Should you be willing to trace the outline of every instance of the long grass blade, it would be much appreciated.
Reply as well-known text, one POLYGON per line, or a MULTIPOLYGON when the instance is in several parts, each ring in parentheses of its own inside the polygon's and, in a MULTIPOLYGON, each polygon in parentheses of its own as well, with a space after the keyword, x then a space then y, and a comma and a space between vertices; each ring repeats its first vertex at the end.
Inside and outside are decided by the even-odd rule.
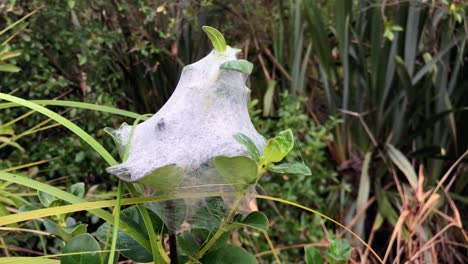
MULTIPOLYGON (((356 210, 358 213, 361 209, 365 207, 369 199, 370 188, 369 167, 372 155, 372 151, 365 154, 365 155, 363 164, 361 174, 356 205, 356 210)), ((363 238, 364 234, 365 213, 356 221, 356 233, 363 238)))
MULTIPOLYGON (((128 117, 133 118, 137 118, 142 115, 129 111, 123 110, 116 108, 108 106, 99 105, 88 103, 72 101, 56 100, 29 100, 29 102, 41 105, 59 106, 66 107, 78 108, 97 111, 109 113, 128 117)), ((20 104, 12 103, 0 103, 0 110, 15 107, 21 106, 20 104)))
POLYGON ((10 95, 2 93, 0 93, 0 99, 12 102, 34 110, 48 117, 61 124, 70 130, 81 138, 103 157, 109 165, 113 166, 119 164, 104 147, 92 137, 82 129, 67 119, 52 111, 44 107, 15 96, 10 95))

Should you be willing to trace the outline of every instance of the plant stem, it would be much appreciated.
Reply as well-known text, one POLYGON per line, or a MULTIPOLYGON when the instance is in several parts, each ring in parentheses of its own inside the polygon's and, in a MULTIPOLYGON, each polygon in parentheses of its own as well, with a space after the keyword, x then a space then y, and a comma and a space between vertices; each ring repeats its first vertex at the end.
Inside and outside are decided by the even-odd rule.
POLYGON ((121 180, 119 180, 118 184, 117 199, 115 209, 114 224, 113 231, 112 240, 109 258, 108 261, 109 264, 113 264, 115 255, 117 239, 118 239, 118 233, 120 220, 120 216, 121 202, 123 185, 121 180))
MULTIPOLYGON (((139 204, 138 203, 137 207, 143 219, 148 235, 150 241, 151 249, 154 261, 154 263, 170 263, 170 260, 161 244, 162 240, 161 235, 157 235, 155 234, 153 225, 147 210, 143 205, 139 204)), ((126 186, 129 191, 134 197, 138 197, 138 193, 134 186, 130 183, 126 183, 126 186)))
POLYGON ((168 229, 169 239, 170 259, 170 263, 173 264, 178 264, 177 240, 176 233, 176 216, 174 200, 170 200, 166 202, 166 203, 168 211, 168 229))
MULTIPOLYGON (((232 207, 226 219, 222 221, 220 227, 217 231, 211 238, 193 258, 197 260, 204 256, 204 255, 215 243, 228 229, 227 227, 230 225, 233 219, 236 214, 240 204, 241 199, 243 198, 244 194, 242 193, 243 194, 238 194, 235 199, 232 207)), ((187 262, 192 264, 192 261, 187 262)))

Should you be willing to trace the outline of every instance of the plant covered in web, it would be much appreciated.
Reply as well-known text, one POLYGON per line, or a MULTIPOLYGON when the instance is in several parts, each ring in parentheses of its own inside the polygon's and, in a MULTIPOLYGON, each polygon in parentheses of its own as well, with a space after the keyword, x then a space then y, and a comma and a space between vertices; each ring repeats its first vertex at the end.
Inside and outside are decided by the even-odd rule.
MULTIPOLYGON (((121 150, 125 149, 128 141, 130 143, 128 159, 121 164, 108 168, 108 172, 112 173, 124 181, 141 183, 159 192, 171 191, 186 192, 194 189, 208 191, 214 190, 211 186, 221 186, 227 182, 213 168, 212 159, 219 155, 229 156, 242 155, 246 154, 246 148, 234 139, 234 134, 241 133, 250 138, 258 149, 262 149, 265 144, 265 140, 255 129, 249 117, 247 103, 250 91, 245 84, 246 79, 252 68, 252 64, 244 60, 239 60, 235 57, 239 50, 225 45, 221 46, 216 44, 214 50, 204 58, 190 65, 184 67, 180 80, 172 96, 162 108, 148 120, 136 126, 131 137, 132 126, 124 125, 119 129, 111 132, 118 140, 121 150)), ((229 187, 221 190, 228 191, 229 187)), ((219 38, 220 34, 213 37, 219 38)))
MULTIPOLYGON (((254 67, 250 62, 237 59, 236 54, 240 51, 226 45, 224 38, 215 28, 203 27, 215 49, 203 59, 184 68, 179 83, 170 99, 155 115, 138 125, 129 126, 124 124, 120 129, 110 131, 118 145, 123 160, 121 164, 110 167, 106 170, 124 181, 136 184, 144 195, 174 195, 187 194, 184 199, 173 199, 168 201, 147 203, 144 205, 153 212, 160 234, 168 230, 171 247, 171 263, 174 255, 181 256, 189 260, 210 260, 214 261, 228 252, 236 252, 236 256, 243 256, 238 263, 253 263, 256 259, 240 248, 233 248, 225 243, 231 230, 243 226, 247 226, 259 229, 265 229, 269 226, 266 216, 259 212, 253 212, 246 216, 237 213, 241 205, 241 201, 252 189, 264 172, 269 171, 293 174, 310 174, 310 170, 302 163, 274 165, 290 152, 294 145, 293 135, 290 129, 279 133, 276 137, 267 141, 256 131, 250 119, 247 106, 250 91, 244 83, 254 67), (212 198, 196 198, 205 193, 211 193, 212 198)), ((145 258, 145 249, 137 247, 132 251, 121 253, 136 261, 151 260, 150 256, 145 258)), ((96 233, 103 241, 109 225, 103 225, 96 233)), ((120 249, 130 248, 129 238, 121 239, 119 233, 120 249)))

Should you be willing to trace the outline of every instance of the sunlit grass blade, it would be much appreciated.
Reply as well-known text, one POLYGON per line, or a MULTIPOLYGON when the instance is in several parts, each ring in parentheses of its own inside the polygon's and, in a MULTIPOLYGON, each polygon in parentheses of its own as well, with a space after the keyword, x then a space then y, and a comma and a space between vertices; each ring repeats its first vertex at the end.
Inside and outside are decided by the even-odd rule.
POLYGON ((39 160, 41 161, 32 162, 13 167, 10 167, 6 169, 0 170, 1 171, 5 172, 9 172, 22 169, 31 167, 43 164, 49 162, 49 160, 39 160))
MULTIPOLYGON (((111 223, 113 222, 113 216, 109 213, 99 208, 103 208, 114 207, 116 204, 116 200, 111 200, 88 202, 86 200, 82 200, 82 202, 77 202, 73 204, 61 206, 39 209, 0 217, 0 226, 32 220, 45 217, 68 213, 72 213, 82 211, 88 211, 111 223), (106 215, 100 213, 96 214, 94 213, 100 211, 105 212, 106 215)), ((198 198, 222 196, 228 196, 233 197, 237 195, 237 193, 206 192, 205 192, 201 193, 191 193, 171 195, 150 196, 144 197, 122 199, 121 205, 132 205, 158 201, 165 201, 179 199, 185 199, 198 198)), ((119 228, 131 236, 131 233, 128 233, 128 227, 125 222, 121 222, 121 227, 119 228)), ((151 251, 149 243, 143 243, 148 246, 146 250, 151 251)), ((139 241, 136 237, 131 237, 137 241, 139 241)))
MULTIPOLYGON (((29 100, 29 102, 34 103, 39 105, 58 106, 76 108, 91 110, 97 111, 114 114, 128 117, 133 118, 137 118, 141 116, 140 114, 129 111, 123 110, 109 106, 99 105, 88 103, 72 101, 56 100, 29 100)), ((21 106, 20 104, 14 103, 0 103, 0 110, 15 107, 21 106)))
POLYGON ((60 260, 42 257, 2 257, 4 258, 0 258, 0 264, 15 264, 19 263, 24 264, 60 264, 60 260))
POLYGON ((12 102, 26 107, 36 111, 52 119, 61 124, 70 130, 81 138, 103 157, 109 165, 113 166, 119 164, 104 147, 92 137, 82 129, 67 119, 52 111, 44 107, 39 105, 17 97, 2 93, 0 93, 0 99, 12 102))
MULTIPOLYGON (((25 186, 37 190, 47 193, 72 204, 81 203, 88 202, 85 200, 77 197, 69 193, 56 188, 47 184, 42 183, 38 181, 12 174, 0 171, 0 180, 11 182, 25 186)), ((147 240, 141 235, 125 223, 121 221, 121 229, 130 236, 136 241, 149 250, 150 246, 147 240)), ((111 223, 115 222, 114 221, 113 216, 109 213, 101 209, 90 209, 89 212, 111 223)), ((14 214, 16 215, 4 216, 7 217, 18 217, 18 214, 14 214)), ((65 213, 63 212, 54 212, 54 215, 65 213)), ((3 216, 1 219, 5 219, 3 216)))

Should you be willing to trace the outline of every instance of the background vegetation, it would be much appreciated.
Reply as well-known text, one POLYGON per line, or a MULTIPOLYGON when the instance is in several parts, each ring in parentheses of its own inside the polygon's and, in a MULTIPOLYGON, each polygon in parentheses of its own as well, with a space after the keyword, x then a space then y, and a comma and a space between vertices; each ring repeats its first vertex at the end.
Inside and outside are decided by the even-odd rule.
MULTIPOLYGON (((466 226, 468 172, 466 163, 468 106, 467 51, 467 3, 455 0, 407 1, 365 0, 327 1, 310 0, 262 1, 242 0, 237 5, 225 0, 199 1, 84 1, 14 1, 0 0, 0 31, 35 10, 39 11, 20 23, 14 29, 0 35, 0 91, 30 100, 57 98, 118 107, 143 114, 156 112, 170 96, 177 83, 182 67, 203 57, 212 49, 201 29, 202 24, 219 28, 232 45, 242 49, 241 56, 256 65, 247 85, 252 88, 251 116, 259 132, 267 137, 291 127, 298 139, 290 159, 305 162, 312 170, 312 176, 269 174, 261 180, 258 192, 298 202, 318 210, 351 228, 372 246, 387 262, 419 259, 451 263, 466 263, 468 256, 466 226)), ((73 184, 84 182, 88 201, 115 197, 116 181, 103 171, 107 165, 98 154, 51 120, 21 108, 0 108, 0 170, 14 170, 27 176, 71 191, 73 184)), ((333 224, 288 206, 259 201, 259 206, 270 218, 269 234, 285 263, 296 263, 303 260, 305 244, 312 244, 322 252, 335 237, 349 238, 354 248, 350 262, 374 261, 367 250, 333 224)), ((62 239, 1 229, 3 255, 25 255, 62 253, 62 239)), ((103 131, 103 127, 117 127, 127 119, 92 111, 49 107, 70 119, 107 146, 113 144, 103 131)), ((0 192, 0 215, 10 214, 25 206, 40 206, 35 193, 1 181, 0 192)), ((266 263, 274 261, 268 245, 257 231, 241 230, 237 240, 266 263)), ((88 223, 88 232, 94 232, 101 222, 87 213, 75 213, 73 217, 54 220, 88 223)), ((31 221, 20 227, 52 232, 46 222, 31 221)))

